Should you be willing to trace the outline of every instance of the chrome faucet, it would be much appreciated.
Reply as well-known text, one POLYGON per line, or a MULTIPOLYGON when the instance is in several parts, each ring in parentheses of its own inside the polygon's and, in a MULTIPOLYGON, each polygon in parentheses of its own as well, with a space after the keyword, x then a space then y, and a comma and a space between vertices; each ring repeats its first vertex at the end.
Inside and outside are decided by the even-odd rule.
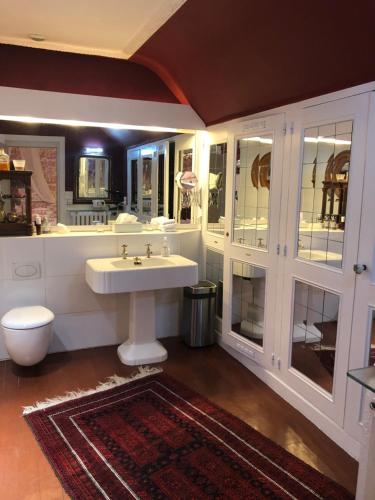
POLYGON ((127 259, 128 254, 127 250, 127 246, 129 245, 123 244, 122 247, 122 257, 123 259, 127 259))
POLYGON ((149 243, 148 243, 144 246, 146 246, 146 254, 147 258, 150 258, 152 254, 151 247, 152 245, 149 243))

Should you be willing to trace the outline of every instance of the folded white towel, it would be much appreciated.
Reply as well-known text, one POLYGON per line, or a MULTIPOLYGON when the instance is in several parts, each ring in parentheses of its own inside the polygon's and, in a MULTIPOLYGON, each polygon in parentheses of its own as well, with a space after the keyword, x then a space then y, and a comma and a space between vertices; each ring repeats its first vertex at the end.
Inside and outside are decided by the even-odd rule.
POLYGON ((176 222, 175 219, 170 219, 166 217, 162 216, 158 217, 155 217, 151 219, 151 224, 158 225, 170 224, 174 224, 176 222))
POLYGON ((159 225, 159 229, 164 232, 172 231, 176 231, 177 225, 176 223, 171 223, 169 224, 165 224, 159 225))
POLYGON ((242 320, 241 323, 241 327, 240 325, 241 332, 253 338, 259 339, 263 337, 263 322, 256 323, 251 321, 246 320, 242 320))

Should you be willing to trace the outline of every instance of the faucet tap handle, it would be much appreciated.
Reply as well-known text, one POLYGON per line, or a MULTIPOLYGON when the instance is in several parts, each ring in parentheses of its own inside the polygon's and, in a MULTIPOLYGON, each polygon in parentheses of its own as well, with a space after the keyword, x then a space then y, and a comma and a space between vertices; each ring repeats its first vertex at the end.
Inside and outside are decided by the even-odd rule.
POLYGON ((122 247, 123 251, 122 249, 122 258, 125 259, 127 258, 128 254, 127 249, 128 245, 127 244, 123 244, 122 247))
POLYGON ((152 254, 151 247, 152 246, 151 243, 147 243, 145 244, 146 248, 146 254, 149 259, 152 254))

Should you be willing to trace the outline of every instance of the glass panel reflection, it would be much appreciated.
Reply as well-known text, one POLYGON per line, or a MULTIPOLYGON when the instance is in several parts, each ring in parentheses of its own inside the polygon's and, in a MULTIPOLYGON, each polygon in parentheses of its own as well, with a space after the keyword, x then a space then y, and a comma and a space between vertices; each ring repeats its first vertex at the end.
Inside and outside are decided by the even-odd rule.
POLYGON ((372 309, 371 315, 372 315, 370 324, 369 341, 368 362, 368 366, 375 366, 375 311, 373 310, 372 309))
POLYGON ((269 134, 258 137, 248 137, 237 140, 235 176, 235 209, 234 232, 233 237, 234 241, 243 245, 261 248, 267 248, 269 221, 269 196, 271 176, 271 160, 273 136, 269 134))
POLYGON ((142 210, 143 214, 151 214, 152 194, 152 157, 143 157, 142 160, 143 165, 142 176, 142 210))
POLYGON ((131 159, 131 210, 133 211, 137 211, 138 207, 138 163, 137 159, 133 159, 132 161, 131 159))
POLYGON ((225 142, 224 144, 211 145, 210 148, 209 174, 208 191, 208 218, 207 229, 212 232, 224 234, 225 199, 226 164, 227 152, 227 146, 225 142))
POLYGON ((328 392, 332 393, 335 360, 339 303, 339 296, 315 286, 295 281, 295 297, 293 321, 291 366, 305 375, 328 392))
POLYGON ((353 121, 347 121, 305 129, 300 204, 299 214, 298 257, 336 267, 341 268, 343 251, 351 150, 353 121))
POLYGON ((266 281, 266 271, 262 268, 238 261, 232 261, 232 276, 232 331, 233 331, 247 338, 260 346, 263 346, 264 326, 265 285, 266 281))
MULTIPOLYGON (((192 201, 193 196, 190 190, 186 190, 178 189, 178 221, 181 223, 191 223, 192 201)), ((178 171, 183 172, 192 172, 193 162, 193 149, 187 149, 179 152, 179 166, 178 171)))
POLYGON ((208 249, 207 248, 206 259, 206 279, 216 284, 217 288, 216 301, 216 313, 220 318, 222 317, 223 295, 223 256, 221 253, 208 249))

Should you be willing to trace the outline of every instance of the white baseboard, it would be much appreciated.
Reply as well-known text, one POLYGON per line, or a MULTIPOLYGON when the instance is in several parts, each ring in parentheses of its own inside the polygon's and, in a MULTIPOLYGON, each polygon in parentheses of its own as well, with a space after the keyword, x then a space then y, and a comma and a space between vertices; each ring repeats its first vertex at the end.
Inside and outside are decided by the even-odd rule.
POLYGON ((358 460, 360 449, 360 443, 347 434, 343 429, 316 408, 299 394, 289 387, 273 373, 267 370, 259 364, 255 363, 245 356, 238 352, 223 341, 222 336, 218 334, 217 338, 219 345, 254 374, 261 380, 302 414, 315 425, 333 441, 355 459, 358 460))

